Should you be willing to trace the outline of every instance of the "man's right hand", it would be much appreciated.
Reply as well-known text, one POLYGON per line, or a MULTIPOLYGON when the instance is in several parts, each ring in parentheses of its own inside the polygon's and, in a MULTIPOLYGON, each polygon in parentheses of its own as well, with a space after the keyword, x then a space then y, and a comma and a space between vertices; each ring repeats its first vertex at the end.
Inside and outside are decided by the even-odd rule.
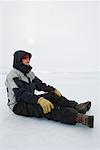
POLYGON ((52 109, 54 109, 54 105, 48 100, 42 97, 39 98, 37 103, 40 104, 41 108, 42 107, 44 115, 45 114, 51 112, 52 109))

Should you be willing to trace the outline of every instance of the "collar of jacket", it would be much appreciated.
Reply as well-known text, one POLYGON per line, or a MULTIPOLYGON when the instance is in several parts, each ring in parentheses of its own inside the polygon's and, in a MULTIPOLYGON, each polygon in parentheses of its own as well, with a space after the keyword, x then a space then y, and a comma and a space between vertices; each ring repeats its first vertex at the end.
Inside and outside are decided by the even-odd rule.
POLYGON ((29 65, 30 66, 26 65, 23 65, 25 64, 21 63, 15 67, 13 67, 19 70, 23 73, 25 74, 29 73, 32 69, 33 68, 29 65))

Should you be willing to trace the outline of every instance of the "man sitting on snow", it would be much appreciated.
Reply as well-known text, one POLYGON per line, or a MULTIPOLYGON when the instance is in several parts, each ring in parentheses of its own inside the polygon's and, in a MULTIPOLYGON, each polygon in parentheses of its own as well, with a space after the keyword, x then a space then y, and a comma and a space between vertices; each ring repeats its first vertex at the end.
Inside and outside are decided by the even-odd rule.
POLYGON ((91 105, 90 101, 83 103, 78 104, 76 101, 73 101, 69 100, 63 96, 62 95, 59 90, 49 85, 47 85, 40 80, 32 71, 31 72, 32 68, 30 65, 30 60, 32 56, 31 54, 22 50, 19 50, 14 53, 13 69, 9 72, 6 78, 5 85, 6 85, 8 100, 8 105, 9 107, 15 114, 24 116, 33 117, 37 117, 39 118, 44 117, 50 120, 59 121, 63 123, 74 125, 77 123, 80 123, 85 125, 91 128, 93 128, 93 126, 94 116, 89 116, 84 114, 90 109, 91 105), (44 94, 38 95, 34 94, 35 90, 42 91, 44 91, 44 94))

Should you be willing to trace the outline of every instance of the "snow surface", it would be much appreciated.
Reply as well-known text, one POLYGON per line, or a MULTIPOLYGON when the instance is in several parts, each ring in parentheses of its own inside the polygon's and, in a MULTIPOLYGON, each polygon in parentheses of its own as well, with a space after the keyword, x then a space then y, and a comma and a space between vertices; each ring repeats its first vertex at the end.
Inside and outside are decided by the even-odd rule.
POLYGON ((100 40, 100 1, 78 1, 74 0, 70 1, 65 0, 63 1, 40 1, 28 0, 19 2, 15 0, 7 1, 9 0, 0 0, 0 150, 100 150, 100 116, 99 118, 100 110, 100 101, 99 103, 100 96, 99 92, 100 86, 100 40), (40 79, 53 86, 59 89, 62 93, 65 96, 69 99, 75 100, 81 102, 88 100, 92 100, 92 105, 91 110, 87 114, 95 116, 94 128, 92 129, 82 125, 77 124, 76 126, 69 125, 58 122, 50 121, 45 119, 29 118, 15 115, 7 106, 7 98, 6 91, 4 83, 6 75, 12 65, 13 54, 17 49, 22 49, 31 52, 33 61, 31 62, 36 71, 38 67, 39 71, 36 72, 37 77, 39 75, 40 79))
POLYGON ((83 125, 78 124, 74 126, 65 124, 63 124, 59 122, 50 121, 45 119, 41 119, 24 117, 15 115, 12 111, 10 111, 7 105, 6 106, 7 100, 6 91, 4 83, 6 75, 7 74, 1 74, 0 77, 0 150, 51 150, 55 149, 56 150, 67 150, 65 149, 72 150, 99 150, 100 148, 100 116, 99 118, 100 110, 100 100, 99 102, 100 96, 99 92, 100 84, 99 75, 96 73, 62 73, 53 73, 49 74, 45 73, 39 73, 39 77, 44 81, 49 84, 52 85, 60 90, 63 94, 65 96, 70 99, 73 99, 79 102, 84 102, 82 101, 90 100, 92 101, 92 105, 91 109, 87 114, 96 116, 95 117, 94 127, 95 128, 91 129, 83 125))

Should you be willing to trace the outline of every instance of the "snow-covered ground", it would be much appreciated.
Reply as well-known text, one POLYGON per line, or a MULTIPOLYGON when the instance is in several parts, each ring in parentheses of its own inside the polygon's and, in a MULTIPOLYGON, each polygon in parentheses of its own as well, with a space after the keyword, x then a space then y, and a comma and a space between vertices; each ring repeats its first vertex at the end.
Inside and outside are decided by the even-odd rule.
POLYGON ((31 0, 19 0, 0 0, 0 150, 96 150, 100 150, 100 100, 100 96, 99 92, 100 86, 100 40, 100 1, 91 0, 82 0, 78 1, 74 0, 71 1, 67 0, 59 1, 55 0, 51 1, 31 0), (32 60, 31 64, 35 71, 38 68, 40 72, 36 72, 37 77, 39 75, 40 79, 53 86, 60 90, 64 96, 65 96, 69 99, 75 100, 79 102, 90 100, 92 101, 92 105, 91 109, 87 114, 95 116, 94 128, 92 129, 82 125, 77 124, 76 126, 69 125, 58 122, 50 121, 45 119, 29 118, 15 115, 7 106, 7 100, 6 91, 4 83, 6 75, 12 65, 13 55, 15 51, 20 49, 25 50, 32 53, 32 60))
POLYGON ((94 115, 95 117, 94 128, 92 129, 82 125, 78 125, 78 124, 74 126, 60 123, 58 122, 51 121, 44 119, 30 118, 19 116, 16 115, 11 112, 6 104, 7 102, 6 91, 4 83, 6 75, 7 74, 1 74, 0 77, 0 150, 50 150, 48 149, 53 150, 53 149, 58 150, 67 150, 65 149, 72 150, 99 150, 100 148, 100 116, 99 118, 100 110, 100 96, 99 92, 100 86, 99 74, 95 73, 53 73, 47 74, 39 73, 39 77, 44 81, 49 84, 52 85, 60 90, 63 94, 65 96, 70 99, 74 99, 79 102, 84 102, 82 101, 90 100, 92 101, 92 105, 91 110, 86 114, 94 115))

